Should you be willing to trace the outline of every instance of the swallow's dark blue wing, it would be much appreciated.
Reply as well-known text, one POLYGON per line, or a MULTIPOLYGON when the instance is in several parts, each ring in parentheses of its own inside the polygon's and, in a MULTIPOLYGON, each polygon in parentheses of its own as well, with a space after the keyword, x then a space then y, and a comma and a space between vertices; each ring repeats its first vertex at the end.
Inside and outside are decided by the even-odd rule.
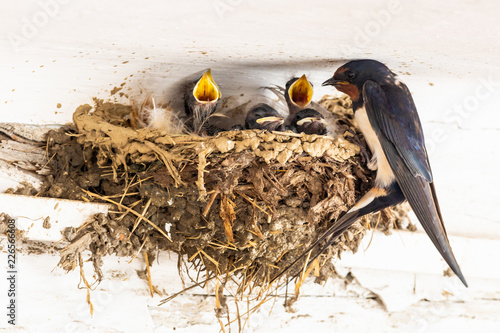
MULTIPOLYGON (((334 243, 336 239, 342 235, 353 223, 361 217, 371 213, 374 213, 386 208, 396 205, 406 200, 397 183, 393 183, 389 188, 380 193, 380 189, 375 188, 366 193, 362 199, 358 201, 358 204, 352 208, 340 218, 325 232, 305 251, 290 264, 277 275, 273 278, 271 282, 277 279, 281 276, 325 240, 327 240, 317 252, 311 256, 306 264, 306 266, 310 264, 330 246, 334 243), (368 203, 357 207, 359 203, 365 201, 368 203)), ((292 277, 294 278, 300 274, 300 272, 292 277)))
POLYGON ((407 88, 401 83, 395 87, 401 88, 403 91, 390 93, 391 102, 389 102, 386 92, 377 82, 367 81, 363 88, 363 98, 366 111, 371 124, 378 137, 385 154, 402 192, 409 203, 426 232, 440 253, 451 268, 467 287, 467 284, 451 249, 447 236, 436 195, 422 135, 420 123, 416 109, 407 88))
POLYGON ((376 106, 377 114, 377 123, 380 130, 390 142, 394 144, 399 154, 413 175, 425 178, 428 182, 432 182, 432 175, 424 142, 422 127, 411 95, 407 87, 403 83, 398 81, 394 84, 381 86, 377 83, 373 81, 367 81, 363 87, 363 92, 365 107, 374 109, 376 106))

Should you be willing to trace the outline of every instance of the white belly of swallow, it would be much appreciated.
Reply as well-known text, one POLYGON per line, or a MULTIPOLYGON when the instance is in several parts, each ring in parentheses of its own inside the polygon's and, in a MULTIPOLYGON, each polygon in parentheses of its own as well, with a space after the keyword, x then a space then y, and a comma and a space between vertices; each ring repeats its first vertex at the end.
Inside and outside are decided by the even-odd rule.
POLYGON ((361 131, 362 132, 369 147, 373 155, 376 160, 377 171, 377 175, 375 181, 376 185, 384 188, 391 184, 394 181, 395 177, 385 155, 379 140, 369 121, 365 108, 359 108, 355 113, 355 118, 361 131))

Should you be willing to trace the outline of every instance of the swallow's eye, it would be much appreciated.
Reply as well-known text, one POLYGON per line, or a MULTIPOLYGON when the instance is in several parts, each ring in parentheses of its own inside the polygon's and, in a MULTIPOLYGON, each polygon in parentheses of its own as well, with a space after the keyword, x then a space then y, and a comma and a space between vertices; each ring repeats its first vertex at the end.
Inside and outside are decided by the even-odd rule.
POLYGON ((348 78, 351 79, 353 79, 355 77, 355 73, 354 72, 349 70, 348 72, 347 70, 347 74, 346 72, 348 78))

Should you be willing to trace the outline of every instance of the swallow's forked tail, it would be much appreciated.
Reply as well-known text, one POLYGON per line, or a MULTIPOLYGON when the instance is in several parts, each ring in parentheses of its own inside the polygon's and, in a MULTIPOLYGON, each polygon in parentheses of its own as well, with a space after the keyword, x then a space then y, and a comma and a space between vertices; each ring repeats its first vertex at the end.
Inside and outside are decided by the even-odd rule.
MULTIPOLYGON (((329 240, 306 262, 306 267, 316 259, 320 255, 359 218, 370 213, 374 213, 386 208, 400 203, 404 201, 404 197, 397 183, 394 183, 389 189, 385 190, 373 188, 360 199, 357 204, 338 220, 324 233, 304 252, 290 264, 286 267, 276 276, 271 281, 271 283, 278 279, 317 246, 326 239, 329 240)), ((292 277, 292 279, 298 276, 302 272, 299 272, 292 277)))

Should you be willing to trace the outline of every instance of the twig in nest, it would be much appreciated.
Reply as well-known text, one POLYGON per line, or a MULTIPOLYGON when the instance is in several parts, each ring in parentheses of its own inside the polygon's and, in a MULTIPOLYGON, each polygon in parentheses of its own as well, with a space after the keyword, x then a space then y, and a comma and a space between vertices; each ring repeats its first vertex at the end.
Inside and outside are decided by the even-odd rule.
POLYGON ((305 279, 309 274, 313 268, 313 265, 308 265, 311 253, 312 253, 312 249, 311 251, 309 251, 308 255, 305 261, 303 269, 295 286, 295 297, 298 297, 299 291, 301 286, 305 279))
POLYGON ((191 261, 198 255, 200 255, 200 258, 203 260, 203 257, 201 255, 202 254, 206 256, 208 260, 212 262, 217 268, 219 264, 219 263, 205 252, 201 249, 198 248, 198 251, 192 256, 187 260, 191 261))
POLYGON ((251 224, 254 230, 253 231, 249 230, 248 231, 256 235, 259 239, 263 239, 264 237, 260 229, 256 220, 255 207, 256 206, 252 206, 252 213, 251 224))
POLYGON ((213 241, 209 242, 209 244, 216 248, 222 248, 231 250, 238 251, 238 248, 229 246, 225 244, 220 243, 216 243, 217 240, 214 239, 213 241))
POLYGON ((144 246, 149 239, 149 236, 147 236, 143 243, 141 245, 139 249, 136 253, 131 259, 128 263, 130 264, 138 255, 141 251, 144 246))
POLYGON ((154 178, 154 176, 149 176, 149 177, 139 180, 131 185, 129 186, 132 187, 133 187, 139 184, 152 178, 154 178))
POLYGON ((221 304, 219 294, 219 290, 220 286, 219 279, 217 279, 216 282, 215 291, 215 295, 216 307, 218 310, 221 306, 221 304))
POLYGON ((288 253, 290 251, 286 250, 288 251, 285 251, 280 255, 276 261, 277 264, 281 259, 282 259, 284 255, 288 253))
POLYGON ((131 209, 112 200, 101 196, 95 193, 82 189, 83 192, 87 194, 98 198, 102 200, 104 200, 124 209, 128 212, 140 217, 147 222, 158 231, 166 238, 171 242, 173 242, 172 241, 168 235, 155 224, 151 221, 142 215, 131 209))
POLYGON ((273 134, 285 136, 301 138, 308 136, 315 136, 323 138, 332 141, 337 139, 329 136, 320 136, 313 134, 314 135, 309 135, 304 133, 300 133, 286 132, 272 131, 273 134))
POLYGON ((83 260, 81 254, 82 253, 79 253, 78 258, 80 269, 80 277, 81 281, 83 281, 87 290, 87 292, 86 301, 89 306, 90 310, 91 317, 93 317, 93 313, 94 309, 93 305, 91 301, 90 294, 91 287, 85 277, 83 266, 83 260))
POLYGON ((203 212, 203 216, 206 217, 207 217, 208 214, 218 194, 220 193, 219 188, 220 187, 217 187, 212 194, 208 203, 203 212))
POLYGON ((122 204, 123 200, 125 197, 130 187, 130 186, 134 180, 136 176, 136 174, 134 174, 133 178, 128 183, 124 190, 124 192, 120 199, 119 203, 122 204))
POLYGON ((46 168, 51 161, 56 155, 56 153, 54 153, 48 160, 42 168, 39 169, 42 170, 46 168))
POLYGON ((260 207, 250 198, 244 194, 238 191, 235 191, 235 193, 236 193, 255 207, 270 217, 271 215, 270 213, 260 207))
MULTIPOLYGON (((256 311, 264 304, 273 299, 275 298, 267 296, 263 299, 256 305, 251 308, 247 306, 247 310, 244 314, 243 312, 243 316, 246 316, 245 322, 243 324, 243 328, 242 326, 241 331, 243 331, 243 329, 246 325, 249 319, 251 314, 256 311)), ((226 324, 226 326, 228 326, 237 320, 240 321, 239 317, 238 319, 234 319, 226 324)))
POLYGON ((131 236, 136 229, 148 210, 152 200, 150 197, 149 199, 145 206, 141 215, 142 216, 139 216, 134 224, 134 225, 129 235, 128 239, 130 239, 131 236))
POLYGON ((199 287, 215 278, 215 275, 213 276, 188 287, 176 293, 161 301, 159 301, 161 302, 157 305, 160 306, 170 301, 176 297, 184 293, 189 290, 194 288, 199 287))
POLYGON ((219 214, 224 224, 225 233, 227 238, 230 243, 234 243, 234 238, 232 228, 232 223, 236 218, 236 214, 234 210, 236 204, 228 198, 228 196, 224 194, 221 195, 222 199, 220 205, 220 212, 219 214))
POLYGON ((118 198, 124 196, 133 196, 141 194, 138 192, 133 192, 131 193, 115 194, 116 195, 105 196, 108 198, 118 198))
POLYGON ((155 144, 149 141, 144 141, 145 146, 149 148, 155 152, 160 158, 164 164, 167 170, 173 179, 175 183, 175 187, 181 186, 185 186, 186 184, 181 178, 178 171, 172 163, 172 160, 178 160, 175 156, 164 150, 160 148, 155 144))
MULTIPOLYGON (((128 215, 128 211, 123 212, 119 211, 117 212, 112 212, 115 213, 121 213, 121 215, 114 220, 118 221, 121 221, 124 217, 128 215)), ((143 202, 142 199, 140 199, 127 206, 132 209, 133 208, 138 204, 143 202)), ((110 198, 112 197, 107 197, 110 198)))
POLYGON ((224 328, 224 325, 221 319, 217 317, 217 319, 221 328, 221 330, 223 333, 227 333, 226 332, 224 328))
POLYGON ((238 326, 240 329, 240 333, 241 331, 241 320, 239 308, 238 303, 238 301, 235 297, 235 301, 236 313, 238 322, 238 326))
POLYGON ((154 292, 152 282, 150 268, 147 251, 145 251, 144 254, 145 261, 146 263, 147 276, 150 292, 152 298, 154 296, 154 292))

